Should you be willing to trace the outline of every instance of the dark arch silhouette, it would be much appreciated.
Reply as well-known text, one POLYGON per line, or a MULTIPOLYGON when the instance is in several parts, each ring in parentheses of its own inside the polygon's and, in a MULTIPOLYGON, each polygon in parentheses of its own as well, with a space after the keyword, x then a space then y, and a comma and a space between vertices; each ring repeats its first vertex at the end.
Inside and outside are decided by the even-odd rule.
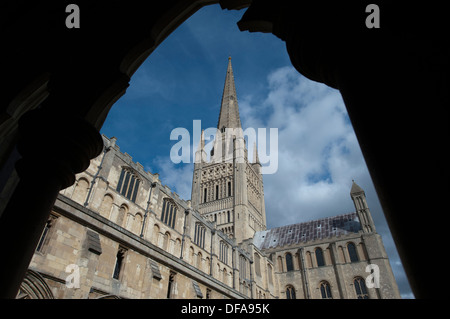
POLYGON ((445 29, 445 11, 430 2, 420 6, 400 1, 377 1, 381 12, 381 28, 367 29, 365 7, 373 1, 309 1, 223 0, 219 1, 171 0, 136 3, 124 0, 114 6, 108 1, 78 1, 83 16, 79 30, 65 27, 67 1, 39 3, 10 0, 2 4, 2 46, 1 67, 4 80, 0 100, 0 156, 2 204, 0 222, 0 240, 5 243, 0 271, 0 298, 15 298, 40 235, 59 190, 73 184, 75 174, 87 168, 90 160, 101 152, 103 146, 99 131, 111 107, 125 92, 133 73, 163 40, 185 20, 204 5, 219 3, 223 9, 238 9, 250 6, 237 26, 243 31, 272 33, 285 42, 293 66, 305 76, 340 90, 391 231, 414 293, 418 298, 444 295, 442 286, 427 278, 431 266, 418 253, 426 248, 432 250, 422 238, 445 242, 445 232, 435 232, 435 218, 423 218, 422 212, 441 212, 442 206, 434 198, 447 198, 449 174, 445 153, 448 142, 448 74, 449 68, 445 29), (38 189, 34 186, 36 179, 43 181, 38 189))

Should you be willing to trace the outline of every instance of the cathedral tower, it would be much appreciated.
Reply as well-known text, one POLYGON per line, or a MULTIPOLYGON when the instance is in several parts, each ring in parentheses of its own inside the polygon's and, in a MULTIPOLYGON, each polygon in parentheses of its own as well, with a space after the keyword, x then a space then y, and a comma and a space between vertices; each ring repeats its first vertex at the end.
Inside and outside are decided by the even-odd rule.
POLYGON ((252 237, 256 231, 266 230, 266 222, 262 174, 255 143, 253 153, 253 163, 249 163, 247 155, 247 148, 242 129, 231 61, 229 57, 217 128, 217 131, 209 161, 207 161, 203 133, 195 157, 192 192, 192 207, 197 210, 207 219, 216 223, 218 229, 231 237, 236 239, 238 243, 252 237))

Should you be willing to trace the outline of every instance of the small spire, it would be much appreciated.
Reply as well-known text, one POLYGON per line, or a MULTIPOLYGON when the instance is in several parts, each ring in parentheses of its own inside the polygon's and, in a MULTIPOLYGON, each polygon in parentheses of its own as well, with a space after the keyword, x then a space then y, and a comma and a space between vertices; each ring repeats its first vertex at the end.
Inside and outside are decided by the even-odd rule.
POLYGON ((202 130, 201 135, 200 141, 198 145, 197 151, 201 151, 204 150, 205 145, 204 136, 204 130, 202 130))
POLYGON ((197 150, 195 154, 195 158, 194 163, 197 164, 204 163, 206 160, 206 153, 204 149, 205 147, 204 134, 204 130, 202 130, 201 137, 200 141, 199 142, 197 150))
POLYGON ((253 163, 256 164, 260 164, 260 163, 257 150, 256 142, 254 142, 253 153, 253 163))
POLYGON ((351 195, 355 194, 364 193, 364 191, 360 186, 356 184, 354 180, 352 178, 352 187, 350 193, 351 195))

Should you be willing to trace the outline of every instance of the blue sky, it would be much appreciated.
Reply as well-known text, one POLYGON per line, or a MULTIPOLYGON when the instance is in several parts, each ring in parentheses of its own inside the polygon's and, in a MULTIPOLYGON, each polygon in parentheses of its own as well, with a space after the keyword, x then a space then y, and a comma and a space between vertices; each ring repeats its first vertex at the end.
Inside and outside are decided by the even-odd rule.
MULTIPOLYGON (((242 124, 244 128, 278 128, 278 169, 276 173, 264 175, 265 202, 268 228, 276 227, 355 211, 349 194, 353 178, 365 191, 377 230, 381 235, 403 298, 411 298, 412 294, 387 225, 373 185, 339 92, 322 84, 310 81, 298 73, 291 65, 284 42, 270 34, 240 32, 236 24, 240 19, 244 11, 221 10, 217 4, 200 10, 179 27, 158 47, 133 76, 126 94, 112 108, 101 131, 108 137, 115 136, 122 152, 127 152, 148 171, 160 174, 161 181, 185 199, 190 199, 193 164, 174 164, 170 159, 170 150, 178 142, 169 139, 172 130, 179 127, 187 129, 193 136, 193 120, 201 120, 202 129, 217 126, 220 104, 228 60, 231 55, 242 124)), ((189 141, 196 147, 198 141, 189 141)))

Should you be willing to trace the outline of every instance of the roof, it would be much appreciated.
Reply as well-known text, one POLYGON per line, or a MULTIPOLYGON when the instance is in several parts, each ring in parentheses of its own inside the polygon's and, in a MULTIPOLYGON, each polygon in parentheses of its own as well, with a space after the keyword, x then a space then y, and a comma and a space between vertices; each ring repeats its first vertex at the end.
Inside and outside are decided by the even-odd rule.
POLYGON ((352 233, 358 233, 361 228, 359 220, 355 211, 351 213, 345 214, 332 217, 328 217, 311 221, 274 228, 264 231, 256 232, 254 238, 254 244, 260 249, 266 249, 281 246, 291 245, 314 240, 318 240, 333 237, 340 236, 352 233))

